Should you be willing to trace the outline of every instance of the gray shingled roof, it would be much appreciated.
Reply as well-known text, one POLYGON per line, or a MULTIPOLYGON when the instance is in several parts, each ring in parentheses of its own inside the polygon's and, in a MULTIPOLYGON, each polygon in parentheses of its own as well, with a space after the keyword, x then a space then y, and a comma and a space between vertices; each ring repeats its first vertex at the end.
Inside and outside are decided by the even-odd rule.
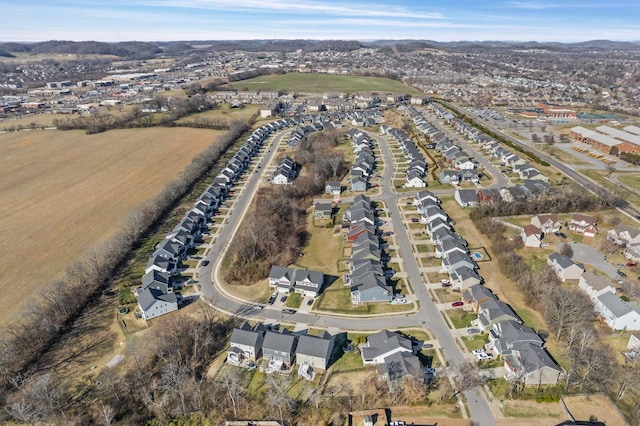
POLYGON ((330 357, 330 350, 332 349, 331 344, 334 337, 325 331, 321 335, 317 336, 305 334, 298 337, 298 345, 295 352, 298 354, 322 358, 326 360, 330 357))
POLYGON ((255 331, 251 329, 247 329, 243 327, 244 328, 235 328, 232 333, 230 340, 230 344, 235 344, 256 347, 259 339, 263 334, 261 331, 255 331))
POLYGON ((263 346, 263 350, 271 350, 288 353, 293 353, 295 347, 296 341, 297 336, 290 334, 286 329, 281 332, 268 331, 265 335, 263 346))
POLYGON ((633 311, 640 313, 640 307, 636 303, 632 302, 626 302, 624 301, 614 294, 610 292, 606 292, 598 297, 598 299, 617 319, 633 311))
POLYGON ((371 359, 387 353, 396 348, 403 348, 411 353, 412 349, 412 345, 410 340, 401 336, 397 333, 394 333, 387 330, 383 330, 370 336, 367 339, 368 347, 362 347, 361 351, 365 359, 371 359))
POLYGON ((170 303, 177 303, 176 297, 174 293, 164 293, 159 290, 151 288, 146 288, 138 293, 138 302, 142 310, 146 311, 154 304, 156 300, 162 301, 170 303))

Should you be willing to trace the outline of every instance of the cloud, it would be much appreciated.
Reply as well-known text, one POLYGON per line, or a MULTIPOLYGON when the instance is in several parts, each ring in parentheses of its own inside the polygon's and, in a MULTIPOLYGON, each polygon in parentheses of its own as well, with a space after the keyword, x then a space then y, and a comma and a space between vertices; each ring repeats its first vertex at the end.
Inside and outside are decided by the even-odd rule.
POLYGON ((274 13, 279 13, 277 12, 348 16, 372 16, 406 18, 433 19, 443 19, 442 15, 436 12, 428 13, 403 7, 358 3, 334 3, 327 1, 303 0, 272 0, 268 1, 260 0, 141 0, 135 3, 139 5, 180 8, 193 8, 213 10, 241 12, 246 11, 274 13))

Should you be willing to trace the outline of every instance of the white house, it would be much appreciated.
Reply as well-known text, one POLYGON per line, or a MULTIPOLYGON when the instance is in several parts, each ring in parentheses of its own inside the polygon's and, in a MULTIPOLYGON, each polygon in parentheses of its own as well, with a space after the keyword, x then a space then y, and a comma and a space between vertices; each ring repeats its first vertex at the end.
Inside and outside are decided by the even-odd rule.
POLYGON ((160 290, 153 288, 146 288, 139 292, 137 296, 138 300, 138 305, 144 319, 147 320, 178 310, 178 305, 175 293, 171 292, 166 293, 160 290))
POLYGON ((611 281, 604 277, 596 275, 591 271, 585 271, 579 279, 578 285, 589 297, 595 303, 598 297, 607 292, 615 294, 616 290, 611 281))
POLYGON ((542 243, 541 238, 541 230, 537 227, 533 225, 526 225, 522 227, 521 235, 525 248, 540 248, 542 243))
POLYGON ((617 330, 637 331, 640 330, 640 307, 636 304, 632 302, 625 302, 614 294, 607 292, 598 297, 594 307, 596 311, 612 329, 617 330))
POLYGON ((399 352, 405 352, 412 353, 412 345, 410 340, 401 336, 397 333, 391 332, 387 330, 383 330, 367 337, 367 343, 360 345, 360 348, 363 364, 368 365, 383 364, 386 357, 399 352))

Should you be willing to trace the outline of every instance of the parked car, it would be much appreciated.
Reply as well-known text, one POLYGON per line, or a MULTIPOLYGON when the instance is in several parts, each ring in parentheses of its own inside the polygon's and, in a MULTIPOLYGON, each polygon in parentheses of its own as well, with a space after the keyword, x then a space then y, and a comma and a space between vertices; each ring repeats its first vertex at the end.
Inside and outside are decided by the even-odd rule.
POLYGON ((209 260, 205 260, 202 262, 202 266, 207 266, 210 262, 209 260))
POLYGON ((422 345, 422 349, 429 349, 433 348, 433 344, 427 343, 423 343, 422 345))
POLYGON ((635 262, 628 262, 626 265, 626 267, 633 267, 637 266, 637 263, 635 262))
POLYGON ((464 303, 462 301, 452 302, 452 307, 459 307, 464 305, 464 303))
POLYGON ((480 353, 482 354, 477 354, 476 357, 479 360, 488 360, 492 358, 490 354, 484 353, 480 353))
POLYGON ((288 314, 295 314, 297 311, 293 309, 285 309, 281 312, 288 314))
POLYGON ((287 298, 287 295, 283 295, 280 299, 280 302, 285 302, 287 298))
POLYGON ((261 310, 265 307, 261 305, 254 305, 253 304, 252 309, 259 310, 261 310))
POLYGON ((417 218, 411 218, 411 222, 416 223, 420 222, 419 221, 419 219, 417 218))
POLYGON ((476 328, 469 328, 467 331, 468 334, 475 334, 480 333, 480 330, 476 328))
POLYGON ((308 307, 309 306, 313 305, 314 301, 314 299, 310 299, 307 303, 308 307))
POLYGON ((626 273, 622 272, 624 271, 618 270, 617 269, 617 273, 620 277, 625 278, 627 277, 626 273))
POLYGON ((477 350, 473 350, 472 353, 473 355, 484 354, 485 352, 485 350, 483 349, 475 349, 477 350))

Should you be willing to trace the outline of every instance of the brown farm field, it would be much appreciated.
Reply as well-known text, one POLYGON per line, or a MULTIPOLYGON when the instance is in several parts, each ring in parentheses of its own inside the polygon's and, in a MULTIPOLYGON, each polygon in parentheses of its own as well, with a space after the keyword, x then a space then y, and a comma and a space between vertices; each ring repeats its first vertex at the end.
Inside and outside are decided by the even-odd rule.
POLYGON ((0 299, 0 325, 4 325, 39 285, 62 276, 65 270, 89 247, 113 235, 131 210, 153 197, 189 163, 193 157, 212 143, 220 132, 202 129, 178 128, 152 128, 148 129, 116 130, 94 135, 87 135, 82 131, 37 131, 0 134, 0 253, 0 289, 5 296, 0 299))

